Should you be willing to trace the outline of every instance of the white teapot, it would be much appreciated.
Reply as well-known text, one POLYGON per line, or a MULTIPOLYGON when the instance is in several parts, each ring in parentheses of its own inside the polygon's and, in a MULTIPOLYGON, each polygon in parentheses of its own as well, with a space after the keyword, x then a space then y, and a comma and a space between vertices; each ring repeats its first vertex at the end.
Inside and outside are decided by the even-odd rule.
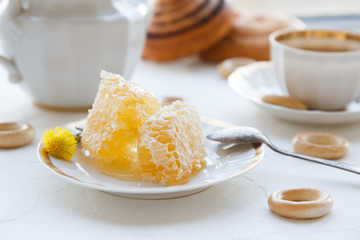
POLYGON ((146 16, 149 12, 148 4, 144 1, 138 0, 3 0, 0 6, 0 36, 3 47, 4 56, 0 58, 0 63, 9 71, 9 79, 14 82, 18 82, 38 105, 53 108, 83 108, 90 107, 95 97, 100 79, 99 74, 101 69, 120 74, 128 80, 141 56, 146 32, 146 16))

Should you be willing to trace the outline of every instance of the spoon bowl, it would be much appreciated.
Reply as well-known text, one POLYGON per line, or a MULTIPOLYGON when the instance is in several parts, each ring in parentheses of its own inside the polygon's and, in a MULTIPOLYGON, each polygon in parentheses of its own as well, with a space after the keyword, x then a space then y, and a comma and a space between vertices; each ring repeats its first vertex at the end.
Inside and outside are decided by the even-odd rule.
POLYGON ((260 143, 264 143, 268 141, 269 139, 262 132, 255 128, 249 127, 233 127, 235 128, 230 128, 222 129, 208 135, 207 136, 208 139, 225 143, 234 143, 238 144, 253 143, 259 142, 260 143))

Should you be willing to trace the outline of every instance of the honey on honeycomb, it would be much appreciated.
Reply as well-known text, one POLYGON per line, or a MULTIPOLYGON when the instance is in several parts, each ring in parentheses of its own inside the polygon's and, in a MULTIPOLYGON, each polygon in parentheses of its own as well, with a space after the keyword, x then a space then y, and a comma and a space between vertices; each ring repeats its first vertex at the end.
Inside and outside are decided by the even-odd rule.
POLYGON ((178 101, 168 106, 161 107, 157 99, 150 93, 146 91, 136 84, 127 82, 118 75, 102 71, 99 89, 92 108, 89 112, 83 132, 81 140, 85 158, 99 171, 109 176, 128 181, 145 181, 159 183, 165 185, 176 185, 185 184, 201 172, 206 166, 206 154, 200 118, 196 110, 192 105, 178 101))
POLYGON ((195 108, 190 104, 177 101, 171 105, 162 107, 159 111, 146 120, 140 131, 138 150, 142 181, 156 182, 165 185, 176 185, 185 184, 201 172, 206 167, 206 163, 205 159, 206 155, 200 118, 195 108))
POLYGON ((146 119, 159 110, 160 104, 156 98, 150 93, 146 91, 136 84, 125 81, 121 76, 103 71, 102 70, 99 89, 92 108, 89 112, 82 135, 82 145, 83 149, 88 151, 89 155, 99 171, 110 176, 124 180, 135 181, 141 180, 141 173, 139 164, 137 159, 137 149, 139 132, 142 125, 146 119))

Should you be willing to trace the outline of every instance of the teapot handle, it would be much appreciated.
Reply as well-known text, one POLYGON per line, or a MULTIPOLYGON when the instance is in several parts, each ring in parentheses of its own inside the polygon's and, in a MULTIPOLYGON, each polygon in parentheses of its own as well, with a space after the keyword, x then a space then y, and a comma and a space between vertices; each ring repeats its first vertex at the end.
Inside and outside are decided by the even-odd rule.
POLYGON ((2 43, 3 49, 7 56, 7 57, 0 56, 0 64, 8 71, 9 75, 9 80, 12 82, 21 82, 21 77, 17 67, 15 63, 12 59, 14 54, 13 47, 15 42, 19 40, 21 33, 20 28, 16 22, 15 19, 20 13, 22 11, 21 0, 2 0, 0 7, 0 31, 2 39, 2 43))
POLYGON ((12 82, 16 83, 20 82, 22 78, 21 77, 17 67, 14 62, 14 61, 6 59, 5 57, 0 56, 0 63, 7 71, 9 75, 9 79, 11 83, 12 82))

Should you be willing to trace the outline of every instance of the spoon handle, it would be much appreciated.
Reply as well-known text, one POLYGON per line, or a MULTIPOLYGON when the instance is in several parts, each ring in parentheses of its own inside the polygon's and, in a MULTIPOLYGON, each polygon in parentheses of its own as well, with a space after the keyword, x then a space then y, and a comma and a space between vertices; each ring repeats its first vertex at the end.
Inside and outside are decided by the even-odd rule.
POLYGON ((323 159, 304 155, 291 152, 281 149, 272 144, 266 143, 271 149, 278 153, 293 157, 300 159, 317 163, 336 168, 351 172, 356 174, 360 174, 360 167, 353 166, 336 161, 323 159))

